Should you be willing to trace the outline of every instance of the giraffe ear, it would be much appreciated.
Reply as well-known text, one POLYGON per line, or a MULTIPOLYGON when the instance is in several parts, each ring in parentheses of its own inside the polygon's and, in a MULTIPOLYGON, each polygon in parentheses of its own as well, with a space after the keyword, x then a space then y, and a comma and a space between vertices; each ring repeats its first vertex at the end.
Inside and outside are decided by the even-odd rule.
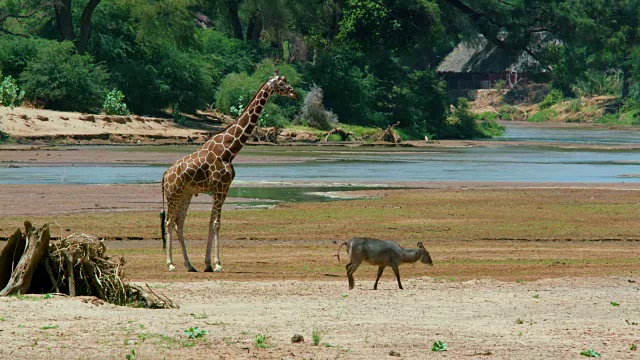
POLYGON ((279 71, 278 70, 274 70, 274 76, 278 77, 279 75, 279 71))

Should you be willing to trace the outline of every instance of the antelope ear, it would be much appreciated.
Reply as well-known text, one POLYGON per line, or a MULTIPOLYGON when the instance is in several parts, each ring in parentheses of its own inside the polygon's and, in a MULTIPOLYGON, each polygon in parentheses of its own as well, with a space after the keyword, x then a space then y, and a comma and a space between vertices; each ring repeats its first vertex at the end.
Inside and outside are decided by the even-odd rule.
POLYGON ((417 245, 418 248, 424 248, 423 243, 422 242, 418 242, 417 245))

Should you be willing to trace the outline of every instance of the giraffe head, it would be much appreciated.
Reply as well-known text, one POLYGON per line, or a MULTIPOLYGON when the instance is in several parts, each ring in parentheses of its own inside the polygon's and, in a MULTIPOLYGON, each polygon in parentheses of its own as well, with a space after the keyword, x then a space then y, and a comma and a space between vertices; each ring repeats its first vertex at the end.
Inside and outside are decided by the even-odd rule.
POLYGON ((269 82, 271 84, 274 94, 277 94, 290 97, 297 101, 298 95, 290 84, 286 80, 285 76, 280 76, 277 70, 275 76, 270 79, 269 82))

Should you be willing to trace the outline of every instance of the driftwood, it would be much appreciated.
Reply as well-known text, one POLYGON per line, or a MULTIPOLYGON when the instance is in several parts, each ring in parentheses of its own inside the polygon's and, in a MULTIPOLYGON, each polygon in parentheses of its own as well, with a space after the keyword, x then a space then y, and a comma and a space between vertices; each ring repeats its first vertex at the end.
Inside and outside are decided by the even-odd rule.
POLYGON ((176 308, 175 304, 165 296, 156 294, 152 291, 144 291, 141 287, 123 282, 125 260, 121 257, 110 258, 106 253, 106 246, 96 238, 85 234, 75 234, 58 241, 50 241, 49 227, 47 223, 37 230, 26 220, 24 235, 19 229, 12 235, 0 255, 0 296, 4 296, 17 294, 61 292, 73 296, 94 296, 114 304, 153 308, 176 308))
POLYGON ((385 130, 381 129, 375 134, 371 136, 371 140, 374 141, 390 142, 393 143, 398 144, 402 141, 400 137, 394 129, 394 128, 400 124, 400 122, 395 123, 397 124, 389 125, 385 130))
POLYGON ((336 134, 340 135, 340 136, 343 142, 344 141, 348 140, 348 138, 353 136, 354 134, 353 132, 347 131, 341 128, 334 128, 328 132, 323 141, 323 142, 327 142, 328 141, 330 136, 334 134, 336 134))
MULTIPOLYGON (((0 296, 23 294, 27 292, 31 283, 31 280, 41 260, 48 250, 50 238, 48 223, 36 230, 29 221, 25 221, 24 247, 20 247, 21 241, 16 241, 16 247, 10 247, 8 243, 4 249, 1 258, 5 258, 4 252, 13 253, 13 256, 5 256, 11 258, 12 262, 0 264, 3 269, 3 275, 9 268, 11 273, 7 283, 0 284, 3 288, 0 292, 0 296), (19 261, 15 263, 16 257, 19 257, 19 261)), ((14 235, 18 234, 17 231, 14 235)))

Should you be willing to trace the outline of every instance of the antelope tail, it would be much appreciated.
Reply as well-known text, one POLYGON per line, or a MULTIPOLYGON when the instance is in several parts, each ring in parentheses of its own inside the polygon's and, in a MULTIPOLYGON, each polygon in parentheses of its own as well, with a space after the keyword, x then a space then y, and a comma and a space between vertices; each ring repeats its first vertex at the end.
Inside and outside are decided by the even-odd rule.
POLYGON ((343 243, 342 243, 339 248, 338 251, 337 256, 339 263, 340 261, 340 257, 339 255, 341 250, 343 246, 347 246, 347 252, 349 252, 349 243, 348 241, 343 243))

